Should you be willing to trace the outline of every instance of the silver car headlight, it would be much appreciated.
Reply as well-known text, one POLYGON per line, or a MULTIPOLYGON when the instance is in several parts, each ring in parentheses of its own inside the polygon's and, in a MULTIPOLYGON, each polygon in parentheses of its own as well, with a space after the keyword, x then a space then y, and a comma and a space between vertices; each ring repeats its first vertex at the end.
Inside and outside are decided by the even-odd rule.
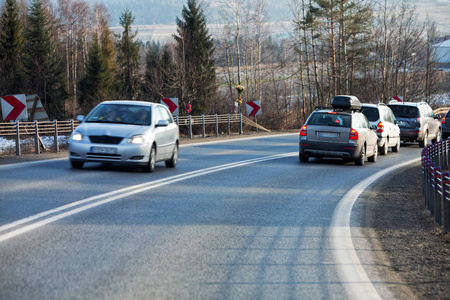
POLYGON ((78 133, 74 133, 72 136, 72 140, 77 141, 82 141, 83 139, 83 135, 81 133, 77 132, 78 133))
POLYGON ((137 144, 143 144, 145 141, 145 139, 143 135, 134 135, 136 136, 132 136, 128 141, 128 143, 137 144))

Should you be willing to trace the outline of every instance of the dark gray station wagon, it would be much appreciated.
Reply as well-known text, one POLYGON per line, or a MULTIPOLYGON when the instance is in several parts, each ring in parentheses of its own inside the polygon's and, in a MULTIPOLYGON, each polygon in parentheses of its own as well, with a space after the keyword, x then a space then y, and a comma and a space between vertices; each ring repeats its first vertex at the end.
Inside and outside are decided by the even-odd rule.
POLYGON ((353 96, 342 95, 333 97, 331 108, 318 107, 309 117, 306 122, 302 127, 300 132, 299 151, 299 158, 301 162, 307 162, 310 157, 321 158, 325 157, 336 158, 341 158, 345 160, 354 161, 356 165, 363 165, 367 157, 370 162, 376 162, 378 153, 377 136, 366 117, 360 111, 361 105, 358 99, 353 96))

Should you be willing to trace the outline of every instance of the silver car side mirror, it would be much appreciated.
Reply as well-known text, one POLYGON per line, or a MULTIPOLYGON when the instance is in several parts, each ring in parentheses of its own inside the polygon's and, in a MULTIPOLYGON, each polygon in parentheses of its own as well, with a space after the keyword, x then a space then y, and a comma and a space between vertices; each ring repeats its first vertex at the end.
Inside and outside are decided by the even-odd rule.
POLYGON ((166 120, 159 120, 157 124, 156 123, 155 127, 167 127, 169 124, 170 123, 166 120))

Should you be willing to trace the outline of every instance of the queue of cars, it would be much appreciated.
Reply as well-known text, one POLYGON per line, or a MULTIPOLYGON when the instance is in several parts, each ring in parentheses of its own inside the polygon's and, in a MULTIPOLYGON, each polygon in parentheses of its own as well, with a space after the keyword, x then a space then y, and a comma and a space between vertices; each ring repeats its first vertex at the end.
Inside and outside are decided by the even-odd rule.
MULTIPOLYGON (((321 158, 328 157, 354 161, 356 165, 364 165, 366 159, 371 162, 376 162, 378 154, 388 155, 388 148, 397 153, 400 149, 400 142, 418 142, 420 147, 426 147, 429 141, 435 142, 440 140, 441 134, 445 138, 450 137, 450 117, 449 113, 439 122, 440 116, 434 114, 430 106, 424 102, 417 103, 392 101, 388 104, 361 104, 357 97, 348 95, 339 95, 332 98, 331 107, 316 107, 300 130, 299 151, 299 160, 306 163, 310 157, 321 158)), ((167 107, 161 104, 139 101, 104 101, 95 107, 86 117, 82 116, 76 117, 83 123, 74 130, 69 140, 69 155, 71 167, 79 169, 87 162, 93 162, 142 166, 145 171, 153 172, 157 161, 164 161, 167 167, 176 167, 178 159, 179 139, 179 129, 167 107)))
MULTIPOLYGON (((394 153, 399 151, 401 141, 408 142, 418 142, 420 147, 426 147, 428 140, 439 141, 441 136, 441 127, 440 116, 434 114, 430 106, 424 102, 417 103, 392 101, 388 104, 361 104, 358 98, 348 95, 334 96, 331 102, 331 107, 318 107, 309 117, 300 130, 299 151, 299 160, 306 163, 310 157, 321 158, 325 157, 340 158, 350 161, 354 161, 356 165, 364 165, 366 157, 370 162, 376 162, 378 154, 387 155, 390 147, 394 153)), ((445 136, 450 136, 450 114, 449 119, 445 136)), ((445 117, 441 123, 444 124, 445 117)))

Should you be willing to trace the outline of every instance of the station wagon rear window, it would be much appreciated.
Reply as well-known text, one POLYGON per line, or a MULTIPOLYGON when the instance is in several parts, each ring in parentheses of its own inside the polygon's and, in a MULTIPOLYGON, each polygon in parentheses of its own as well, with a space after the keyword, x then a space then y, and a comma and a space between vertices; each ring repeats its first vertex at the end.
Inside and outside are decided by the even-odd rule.
POLYGON ((326 112, 322 113, 314 113, 310 118, 308 122, 308 125, 315 125, 332 126, 336 126, 350 128, 351 126, 351 115, 347 115, 335 113, 329 113, 326 112))

